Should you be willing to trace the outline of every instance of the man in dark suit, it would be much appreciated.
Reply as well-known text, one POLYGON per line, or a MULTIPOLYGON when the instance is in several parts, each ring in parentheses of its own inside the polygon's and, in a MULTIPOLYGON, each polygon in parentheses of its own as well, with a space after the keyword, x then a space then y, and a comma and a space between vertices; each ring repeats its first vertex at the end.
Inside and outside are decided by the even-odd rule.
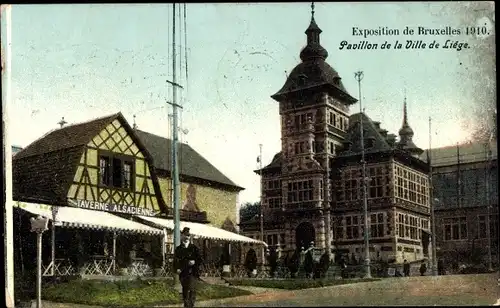
POLYGON ((174 260, 174 267, 177 271, 182 288, 184 307, 190 308, 195 306, 194 305, 196 294, 196 284, 200 275, 199 270, 202 260, 198 248, 190 242, 191 237, 189 228, 185 227, 181 233, 181 244, 175 249, 174 260))

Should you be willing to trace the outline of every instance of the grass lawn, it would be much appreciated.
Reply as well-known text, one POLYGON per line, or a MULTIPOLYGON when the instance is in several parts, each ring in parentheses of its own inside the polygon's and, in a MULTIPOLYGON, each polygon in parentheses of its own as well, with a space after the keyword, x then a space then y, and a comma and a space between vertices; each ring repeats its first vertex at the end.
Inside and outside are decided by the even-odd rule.
POLYGON ((381 279, 228 279, 231 285, 238 286, 248 286, 292 290, 315 288, 330 286, 363 282, 377 281, 381 279))
MULTIPOLYGON (((90 305, 124 307, 129 306, 134 307, 138 307, 155 304, 173 304, 180 303, 182 297, 174 287, 172 280, 152 280, 116 281, 74 280, 69 282, 52 285, 45 287, 42 293, 43 299, 48 301, 90 305)), ((199 282, 197 290, 197 301, 253 294, 251 292, 221 285, 210 285, 203 282, 199 282)))

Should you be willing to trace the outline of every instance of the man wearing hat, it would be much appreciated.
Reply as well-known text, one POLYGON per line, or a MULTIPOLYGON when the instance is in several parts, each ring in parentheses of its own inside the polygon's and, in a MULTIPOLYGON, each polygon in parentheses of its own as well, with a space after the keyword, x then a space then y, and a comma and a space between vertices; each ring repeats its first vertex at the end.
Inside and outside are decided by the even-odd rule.
POLYGON ((182 290, 184 305, 184 307, 194 307, 194 305, 196 294, 196 283, 199 277, 199 267, 202 261, 198 248, 190 242, 190 228, 184 227, 181 233, 181 244, 175 249, 174 260, 174 267, 179 275, 179 279, 182 286, 182 290))

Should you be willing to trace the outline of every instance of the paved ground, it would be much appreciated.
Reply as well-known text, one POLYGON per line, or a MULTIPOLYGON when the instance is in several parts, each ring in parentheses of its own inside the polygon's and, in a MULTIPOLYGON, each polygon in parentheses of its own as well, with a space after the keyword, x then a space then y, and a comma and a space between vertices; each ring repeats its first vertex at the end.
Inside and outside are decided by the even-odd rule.
POLYGON ((253 307, 328 306, 359 306, 398 305, 494 305, 500 297, 499 287, 497 282, 498 274, 474 275, 462 275, 431 277, 390 278, 375 282, 370 282, 303 290, 277 292, 268 290, 258 294, 227 299, 205 301, 197 303, 196 307, 253 307))
MULTIPOLYGON (((253 287, 239 287, 255 294, 226 299, 204 301, 195 303, 197 307, 288 307, 293 306, 297 307, 312 306, 340 306, 419 305, 496 305, 500 305, 500 288, 498 284, 499 273, 494 274, 472 275, 456 275, 433 277, 390 278, 375 282, 369 282, 312 289, 290 291, 253 287)), ((44 301, 43 308, 99 308, 96 306, 56 303, 44 301)), ((181 305, 155 306, 158 307, 183 307, 181 305)))

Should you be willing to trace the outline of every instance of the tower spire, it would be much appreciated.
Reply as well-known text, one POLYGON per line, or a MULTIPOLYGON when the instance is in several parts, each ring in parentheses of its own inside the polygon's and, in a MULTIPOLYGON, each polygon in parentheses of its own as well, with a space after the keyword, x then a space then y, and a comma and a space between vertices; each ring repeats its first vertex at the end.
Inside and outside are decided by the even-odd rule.
POLYGON ((315 5, 313 1, 311 4, 311 20, 309 26, 305 32, 307 36, 307 46, 301 51, 300 56, 301 60, 304 61, 313 60, 318 58, 324 60, 328 57, 328 53, 320 44, 320 34, 322 31, 318 26, 315 21, 314 15, 315 11, 315 5))
POLYGON ((400 140, 398 144, 399 147, 406 150, 415 155, 420 155, 423 151, 414 144, 412 139, 414 135, 412 128, 408 124, 407 101, 406 89, 405 87, 404 93, 404 97, 403 118, 403 123, 401 128, 399 131, 400 140))
POLYGON ((404 99, 403 122, 403 127, 409 127, 408 121, 407 110, 407 104, 406 87, 404 90, 404 99))
POLYGON ((399 134, 401 138, 401 143, 405 144, 412 140, 414 133, 408 123, 407 104, 406 88, 405 87, 404 93, 404 97, 403 116, 403 121, 401 129, 399 130, 399 134))

